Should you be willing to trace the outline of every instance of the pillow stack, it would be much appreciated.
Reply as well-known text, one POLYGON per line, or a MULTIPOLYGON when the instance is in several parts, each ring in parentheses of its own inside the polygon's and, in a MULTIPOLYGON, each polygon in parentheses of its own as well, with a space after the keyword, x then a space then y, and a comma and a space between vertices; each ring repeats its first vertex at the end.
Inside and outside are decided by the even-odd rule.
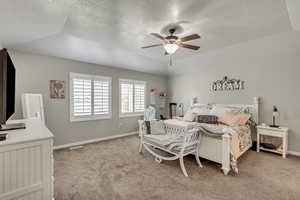
POLYGON ((218 106, 214 105, 211 110, 208 105, 201 107, 192 109, 187 111, 183 119, 183 121, 189 122, 193 122, 197 117, 197 122, 200 123, 216 124, 221 123, 230 126, 241 126, 246 124, 251 117, 251 115, 242 111, 241 108, 218 106))

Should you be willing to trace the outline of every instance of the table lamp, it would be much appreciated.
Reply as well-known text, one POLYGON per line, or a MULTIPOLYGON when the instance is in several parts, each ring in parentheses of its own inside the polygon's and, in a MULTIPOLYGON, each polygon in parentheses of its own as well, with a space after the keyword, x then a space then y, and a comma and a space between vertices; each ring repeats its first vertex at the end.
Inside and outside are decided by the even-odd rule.
POLYGON ((278 110, 276 106, 273 106, 273 124, 269 126, 275 128, 279 128, 279 125, 276 125, 276 119, 278 119, 279 115, 279 114, 278 110))

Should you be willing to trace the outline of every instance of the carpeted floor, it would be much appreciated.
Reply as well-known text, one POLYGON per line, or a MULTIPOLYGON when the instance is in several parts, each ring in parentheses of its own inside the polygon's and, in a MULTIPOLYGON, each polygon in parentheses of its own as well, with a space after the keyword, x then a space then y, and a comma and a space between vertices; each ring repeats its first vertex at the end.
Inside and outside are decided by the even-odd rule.
POLYGON ((198 167, 193 156, 188 156, 185 160, 187 170, 189 174, 188 178, 184 177, 179 166, 179 161, 165 161, 160 164, 154 161, 153 157, 148 153, 138 154, 138 138, 134 136, 114 140, 87 145, 83 149, 73 150, 74 151, 66 150, 56 151, 54 155, 55 159, 55 200, 62 200, 162 200, 271 200, 300 200, 300 158, 290 156, 284 160, 280 156, 269 153, 249 151, 241 157, 239 161, 240 173, 236 175, 231 174, 227 176, 223 175, 220 170, 220 165, 202 159, 203 169, 198 167))

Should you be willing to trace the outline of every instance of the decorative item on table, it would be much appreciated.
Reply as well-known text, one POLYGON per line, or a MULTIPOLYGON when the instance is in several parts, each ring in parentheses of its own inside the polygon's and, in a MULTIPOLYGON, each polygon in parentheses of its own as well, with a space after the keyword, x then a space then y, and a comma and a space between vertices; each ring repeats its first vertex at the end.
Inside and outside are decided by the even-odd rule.
POLYGON ((278 122, 279 114, 278 110, 276 106, 273 106, 273 124, 269 126, 274 128, 278 128, 281 126, 277 125, 276 124, 276 119, 278 122))
POLYGON ((212 91, 228 91, 239 90, 243 90, 244 88, 244 81, 242 81, 238 79, 231 79, 226 76, 221 80, 218 80, 213 82, 211 87, 212 91))
POLYGON ((198 103, 198 101, 197 97, 195 97, 191 99, 191 105, 193 105, 197 103, 198 103))
POLYGON ((167 93, 163 92, 160 92, 159 95, 161 97, 167 97, 167 93))
POLYGON ((177 104, 175 103, 169 103, 169 118, 172 119, 173 119, 173 116, 176 116, 176 108, 177 104))
POLYGON ((57 80, 50 80, 50 98, 55 99, 64 99, 65 97, 65 81, 57 80))
POLYGON ((183 117, 184 115, 184 107, 183 103, 179 103, 177 106, 177 112, 179 117, 183 117))
POLYGON ((5 141, 7 137, 7 133, 0 133, 0 141, 5 141))
POLYGON ((160 120, 166 120, 166 119, 161 113, 160 116, 160 120))
POLYGON ((156 103, 156 89, 155 88, 151 88, 150 91, 150 105, 155 105, 156 103))
POLYGON ((149 106, 145 109, 144 114, 144 120, 148 121, 156 119, 156 110, 153 106, 149 106))
POLYGON ((273 150, 277 148, 274 144, 270 143, 261 143, 261 146, 267 149, 273 149, 273 150))

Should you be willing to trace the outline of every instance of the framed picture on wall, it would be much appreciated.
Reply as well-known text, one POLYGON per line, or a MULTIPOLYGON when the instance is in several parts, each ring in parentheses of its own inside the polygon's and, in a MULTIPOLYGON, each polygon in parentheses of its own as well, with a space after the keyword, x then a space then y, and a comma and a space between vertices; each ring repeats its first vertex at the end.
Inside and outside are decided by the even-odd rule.
POLYGON ((64 99, 65 97, 65 81, 57 80, 50 80, 50 98, 55 99, 64 99))

